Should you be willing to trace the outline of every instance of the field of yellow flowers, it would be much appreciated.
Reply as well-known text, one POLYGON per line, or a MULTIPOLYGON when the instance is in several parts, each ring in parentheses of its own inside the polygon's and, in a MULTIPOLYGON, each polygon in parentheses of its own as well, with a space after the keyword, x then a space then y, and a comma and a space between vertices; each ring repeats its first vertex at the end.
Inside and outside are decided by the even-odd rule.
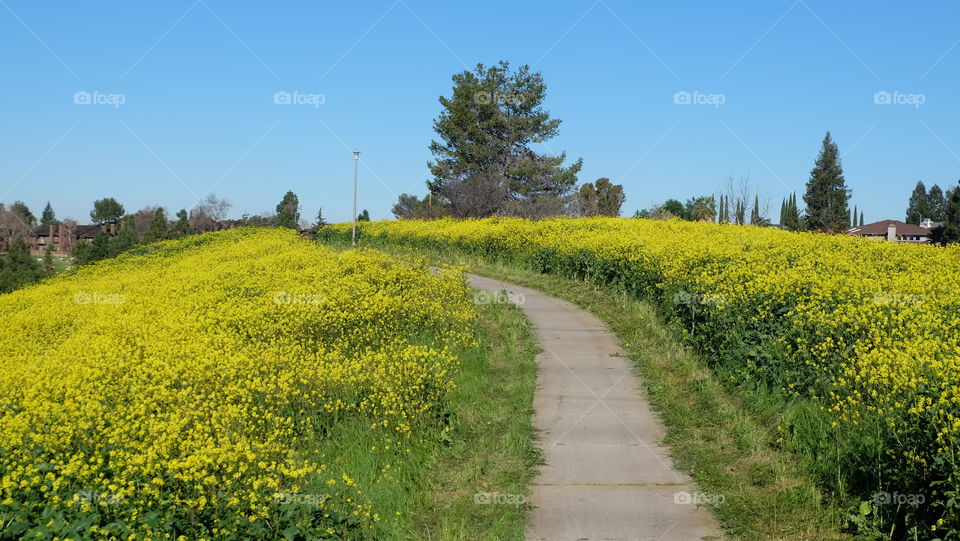
POLYGON ((376 433, 383 447, 370 449, 365 459, 381 468, 384 483, 396 477, 390 463, 412 441, 443 430, 442 408, 456 368, 455 345, 471 342, 475 307, 461 277, 453 272, 430 273, 420 266, 370 251, 337 251, 305 241, 291 231, 240 229, 151 245, 0 298, 0 531, 1 539, 145 539, 360 538, 382 517, 367 495, 377 487, 362 486, 323 453, 325 443, 345 422, 376 433))
MULTIPOLYGON (((461 252, 623 289, 655 303, 665 314, 682 322, 685 335, 730 387, 779 390, 787 399, 809 401, 813 414, 783 420, 770 443, 810 457, 824 485, 862 501, 854 512, 861 521, 878 521, 901 537, 960 539, 960 339, 960 247, 895 245, 841 236, 787 232, 774 229, 685 222, 603 218, 536 220, 494 218, 474 221, 402 221, 362 223, 362 238, 373 242, 461 252)), ((326 238, 343 236, 350 224, 328 227, 326 238)))

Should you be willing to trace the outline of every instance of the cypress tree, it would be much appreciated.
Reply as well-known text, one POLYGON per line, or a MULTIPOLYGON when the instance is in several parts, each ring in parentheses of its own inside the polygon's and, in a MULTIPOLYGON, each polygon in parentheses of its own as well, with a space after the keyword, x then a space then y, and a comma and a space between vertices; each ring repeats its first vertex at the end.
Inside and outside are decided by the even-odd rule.
POLYGON ((751 212, 750 225, 760 225, 761 219, 759 210, 759 206, 758 195, 755 195, 755 200, 753 208, 751 212))
POLYGON ((45 249, 43 260, 43 275, 50 276, 54 275, 55 271, 53 255, 53 244, 48 244, 45 249))

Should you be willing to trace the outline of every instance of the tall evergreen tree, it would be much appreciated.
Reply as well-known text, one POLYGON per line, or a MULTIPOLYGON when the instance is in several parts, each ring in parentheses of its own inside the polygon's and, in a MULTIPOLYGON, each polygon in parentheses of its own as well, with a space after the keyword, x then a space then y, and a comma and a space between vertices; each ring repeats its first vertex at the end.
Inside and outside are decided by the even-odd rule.
POLYGON ((946 203, 946 199, 942 190, 936 183, 929 190, 927 194, 927 208, 930 215, 928 217, 935 222, 943 222, 945 218, 946 203))
POLYGON ((369 213, 367 209, 363 209, 363 210, 357 217, 357 221, 361 221, 368 222, 370 221, 370 217, 369 213))
POLYGON ((53 276, 55 273, 55 269, 53 255, 53 244, 48 244, 45 249, 44 254, 42 265, 42 271, 45 276, 53 276))
POLYGON ((796 193, 794 192, 787 197, 785 201, 785 212, 781 219, 781 225, 786 229, 792 231, 798 231, 802 229, 801 220, 797 206, 796 193))
POLYGON ((181 209, 176 215, 177 219, 170 231, 170 238, 182 238, 195 233, 189 222, 189 215, 185 209, 181 209))
POLYGON ((859 221, 859 225, 860 227, 864 226, 864 214, 862 210, 860 212, 859 221))
POLYGON ((289 190, 283 197, 281 201, 276 208, 276 216, 275 223, 277 227, 292 229, 298 229, 300 218, 299 200, 296 194, 289 190))
POLYGON ((166 240, 169 236, 167 219, 164 211, 162 208, 158 208, 146 231, 143 238, 143 242, 146 244, 166 240))
POLYGON ((943 244, 950 244, 960 242, 960 186, 948 190, 946 201, 945 217, 941 239, 943 244))
POLYGON ((140 239, 136 227, 135 217, 131 214, 122 219, 116 236, 109 239, 109 248, 106 257, 114 257, 138 244, 140 239))
POLYGON ((315 230, 325 227, 328 223, 324 217, 322 213, 322 206, 318 211, 317 217, 315 222, 313 225, 315 230))
POLYGON ((464 71, 454 76, 453 96, 439 98, 443 109, 433 125, 439 140, 432 141, 429 148, 435 159, 428 166, 434 178, 426 184, 435 197, 447 199, 456 215, 471 217, 494 214, 501 210, 512 200, 525 204, 535 204, 538 198, 564 196, 574 188, 583 160, 564 166, 566 154, 550 155, 535 152, 533 145, 547 141, 558 134, 560 119, 553 119, 542 107, 546 94, 546 86, 541 75, 524 66, 512 71, 506 61, 493 66, 478 65, 474 71, 464 71))
POLYGON ((850 198, 850 192, 845 183, 837 145, 832 139, 828 131, 822 142, 822 146, 810 175, 803 198, 806 205, 807 229, 828 232, 839 232, 845 229, 848 218, 848 207, 847 203, 850 198))
POLYGON ((854 206, 850 216, 850 227, 855 227, 857 226, 857 222, 859 215, 856 204, 854 206))
POLYGON ((54 225, 58 223, 56 219, 55 214, 49 201, 48 201, 44 209, 43 209, 40 221, 40 224, 45 226, 54 225))
POLYGON ((750 224, 755 225, 761 225, 761 219, 759 207, 759 203, 758 196, 755 196, 754 206, 751 212, 750 224))
POLYGON ((929 217, 928 201, 928 197, 926 189, 922 181, 918 181, 910 197, 906 213, 905 222, 911 224, 919 224, 923 218, 929 217))

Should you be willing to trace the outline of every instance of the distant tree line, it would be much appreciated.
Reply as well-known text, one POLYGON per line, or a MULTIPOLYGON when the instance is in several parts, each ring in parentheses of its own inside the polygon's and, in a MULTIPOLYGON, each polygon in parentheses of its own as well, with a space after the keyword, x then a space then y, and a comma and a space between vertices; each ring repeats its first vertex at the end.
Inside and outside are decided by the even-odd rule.
MULTIPOLYGON (((67 234, 59 240, 66 245, 59 248, 73 256, 72 265, 82 265, 114 257, 136 246, 208 232, 224 226, 232 203, 211 193, 189 211, 181 209, 171 218, 163 207, 146 207, 130 215, 116 198, 109 197, 95 200, 89 216, 93 223, 104 228, 90 241, 71 242, 77 223, 73 220, 58 220, 50 203, 46 204, 39 222, 24 202, 18 201, 7 207, 0 202, 0 246, 5 247, 7 252, 0 254, 0 293, 8 292, 40 280, 55 273, 53 244, 49 243, 40 261, 32 255, 26 239, 37 224, 47 226, 62 226, 67 234)), ((225 225, 230 227, 245 226, 276 227, 294 229, 317 229, 327 225, 320 210, 313 225, 301 220, 299 199, 295 193, 288 191, 277 205, 274 213, 242 217, 225 225)), ((369 213, 365 208, 356 219, 369 222, 369 213)))
POLYGON ((935 183, 928 191, 923 182, 918 181, 909 199, 904 222, 918 224, 930 219, 934 241, 943 244, 960 242, 960 184, 950 189, 946 193, 935 183))
MULTIPOLYGON (((821 148, 809 177, 803 197, 804 207, 801 211, 795 192, 781 201, 779 227, 793 231, 816 231, 836 233, 844 232, 857 222, 857 209, 849 209, 850 190, 846 186, 836 144, 828 131, 821 144, 821 148)), ((718 196, 708 195, 691 198, 684 204, 673 198, 650 209, 644 209, 637 212, 634 217, 647 218, 680 218, 685 220, 715 222, 722 224, 766 226, 773 225, 770 218, 769 203, 751 184, 747 175, 736 181, 730 176, 718 196)), ((859 217, 862 223, 862 211, 859 217)))

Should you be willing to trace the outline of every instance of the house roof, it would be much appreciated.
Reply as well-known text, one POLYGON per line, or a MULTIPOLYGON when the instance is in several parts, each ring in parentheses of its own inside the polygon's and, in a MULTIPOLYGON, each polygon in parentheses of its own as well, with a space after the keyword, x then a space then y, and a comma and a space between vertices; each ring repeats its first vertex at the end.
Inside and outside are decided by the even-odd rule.
POLYGON ((880 221, 849 229, 847 234, 860 235, 880 235, 885 236, 890 225, 895 226, 896 231, 896 235, 931 236, 931 230, 915 224, 910 224, 895 220, 883 220, 880 221))

